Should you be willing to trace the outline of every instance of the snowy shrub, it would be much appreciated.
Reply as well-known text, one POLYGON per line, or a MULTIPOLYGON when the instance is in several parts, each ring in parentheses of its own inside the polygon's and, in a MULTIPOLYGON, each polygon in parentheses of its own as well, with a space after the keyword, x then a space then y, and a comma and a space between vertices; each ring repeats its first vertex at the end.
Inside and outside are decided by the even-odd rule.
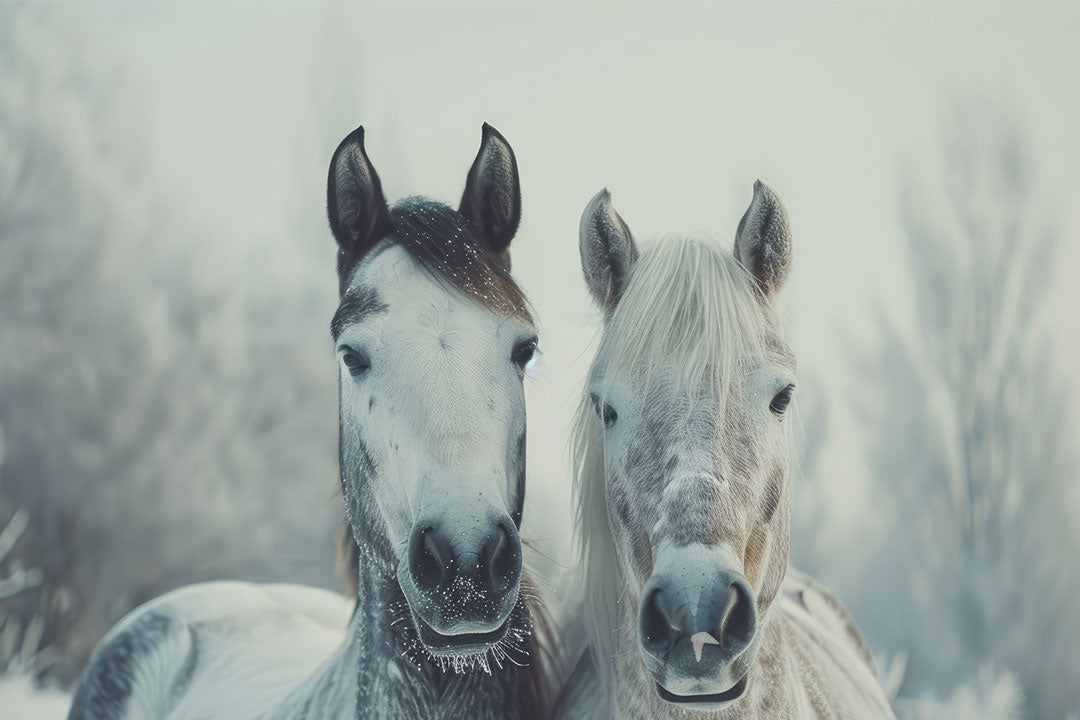
MULTIPOLYGON (((861 554, 812 552, 823 526, 813 518, 796 518, 795 537, 809 568, 840 592, 873 646, 906 655, 899 696, 951 693, 938 712, 921 704, 913 718, 1061 718, 1078 705, 1080 618, 1074 610, 1080 587, 1075 558, 1078 548, 1075 431, 1062 396, 1068 392, 1068 380, 1055 365, 1041 313, 1059 240, 1037 195, 1035 170, 1018 127, 1001 108, 984 102, 958 103, 941 155, 941 170, 908 181, 901 212, 913 285, 913 328, 903 322, 904 313, 882 314, 880 343, 859 373, 860 416, 869 432, 870 475, 861 516, 870 518, 878 538, 861 544, 861 554), (973 670, 987 663, 1014 671, 996 675, 985 669, 971 682, 973 670)), ((810 509, 836 503, 821 487, 809 487, 810 509)))
POLYGON ((898 702, 898 720, 1018 720, 1022 719, 1023 695, 1018 678, 1011 672, 995 672, 990 666, 983 666, 973 679, 957 687, 945 699, 938 699, 928 693, 916 700, 902 700, 898 702))
POLYGON ((136 120, 143 114, 120 69, 100 66, 68 38, 55 34, 45 14, 23 5, 0 7, 0 427, 4 446, 0 477, 0 527, 26 525, 0 565, 0 577, 39 581, 1 600, 0 670, 18 653, 33 658, 31 671, 70 683, 103 633, 131 607, 178 585, 219 576, 333 584, 333 529, 341 515, 336 488, 334 362, 325 330, 335 293, 332 243, 323 231, 304 235, 284 221, 280 237, 224 238, 190 220, 148 167, 153 151, 136 120))
POLYGON ((56 690, 36 688, 31 675, 13 674, 0 675, 0 706, 3 710, 5 720, 64 720, 67 716, 70 699, 66 694, 56 690))

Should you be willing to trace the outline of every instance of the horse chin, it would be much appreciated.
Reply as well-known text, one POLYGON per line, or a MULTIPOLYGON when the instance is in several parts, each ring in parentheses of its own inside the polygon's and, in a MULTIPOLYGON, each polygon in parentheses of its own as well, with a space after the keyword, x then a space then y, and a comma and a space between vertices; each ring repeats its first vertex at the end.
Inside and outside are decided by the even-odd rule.
POLYGON ((656 688, 659 695, 663 700, 694 710, 712 711, 728 706, 740 699, 745 694, 749 673, 742 676, 732 687, 725 691, 717 693, 705 694, 681 695, 670 692, 657 681, 656 688))
POLYGON ((406 655, 416 664, 431 663, 445 672, 466 673, 478 669, 489 674, 506 665, 524 666, 529 664, 529 637, 532 633, 532 623, 525 596, 516 590, 513 603, 508 610, 489 619, 481 617, 465 618, 459 616, 450 621, 442 621, 436 609, 433 620, 427 619, 425 610, 433 610, 431 606, 414 605, 410 591, 412 586, 402 583, 402 601, 394 605, 392 625, 406 655))
POLYGON ((414 613, 413 618, 420 641, 428 654, 434 658, 461 659, 484 655, 490 650, 503 642, 509 632, 512 616, 508 616, 498 627, 490 631, 445 634, 438 631, 414 613))

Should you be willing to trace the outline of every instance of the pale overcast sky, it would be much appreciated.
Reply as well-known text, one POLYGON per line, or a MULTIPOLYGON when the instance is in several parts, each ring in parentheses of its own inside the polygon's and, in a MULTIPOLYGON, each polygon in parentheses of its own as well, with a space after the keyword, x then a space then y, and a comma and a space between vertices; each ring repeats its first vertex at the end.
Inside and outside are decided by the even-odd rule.
POLYGON ((326 250, 326 313, 311 322, 325 324, 333 309, 332 245, 322 219, 325 166, 336 142, 359 123, 367 128, 368 148, 390 198, 419 193, 456 202, 486 120, 503 132, 516 151, 522 174, 526 215, 513 249, 515 273, 535 303, 542 326, 545 370, 529 391, 530 498, 526 532, 561 553, 569 532, 566 430, 590 353, 588 345, 597 324, 581 282, 576 235, 580 211, 600 186, 610 187, 617 208, 640 239, 660 231, 709 231, 728 244, 758 176, 774 184, 788 204, 795 233, 795 264, 787 298, 788 333, 805 372, 833 402, 825 468, 841 482, 857 483, 864 468, 852 415, 843 398, 852 391, 852 344, 870 349, 875 307, 910 319, 908 278, 898 217, 902 171, 933 172, 946 110, 958 94, 982 94, 1011 107, 1025 127, 1036 161, 1036 190, 1063 236, 1048 321, 1064 369, 1080 349, 1075 270, 1080 267, 1079 144, 1080 108, 1077 79, 1080 9, 1075 5, 880 4, 596 5, 436 5, 182 4, 84 3, 51 9, 65 29, 110 57, 137 82, 150 141, 147 159, 203 224, 240 243, 295 232, 295 243, 322 243, 326 250))

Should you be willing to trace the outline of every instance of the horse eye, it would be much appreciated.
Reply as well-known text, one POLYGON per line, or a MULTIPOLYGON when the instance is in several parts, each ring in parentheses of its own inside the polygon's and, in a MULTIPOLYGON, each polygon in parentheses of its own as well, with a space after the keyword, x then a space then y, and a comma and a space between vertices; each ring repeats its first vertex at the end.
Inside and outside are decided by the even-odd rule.
POLYGON ((370 369, 371 364, 366 355, 350 349, 345 351, 343 355, 343 361, 352 376, 357 377, 362 375, 370 369))
POLYGON ((518 343, 514 348, 511 355, 511 361, 523 371, 538 352, 538 338, 534 336, 518 343))
POLYGON ((605 402, 602 403, 596 395, 590 393, 590 397, 593 403, 594 409, 606 428, 611 428, 618 419, 618 414, 612 406, 605 402))
POLYGON ((778 418, 782 419, 785 412, 793 397, 795 389, 795 385, 789 385, 775 395, 770 404, 770 409, 778 418))

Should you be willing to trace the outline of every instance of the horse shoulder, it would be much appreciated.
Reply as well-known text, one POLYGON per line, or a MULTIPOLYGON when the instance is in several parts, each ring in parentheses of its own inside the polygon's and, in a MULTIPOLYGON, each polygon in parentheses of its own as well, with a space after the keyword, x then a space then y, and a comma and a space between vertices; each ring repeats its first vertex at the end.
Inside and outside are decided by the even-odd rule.
POLYGON ((850 614, 835 596, 812 577, 789 568, 778 603, 789 629, 786 645, 793 658, 799 658, 800 673, 812 711, 809 717, 878 718, 894 720, 894 715, 877 679, 875 664, 868 646, 850 614))
POLYGON ((875 662, 869 647, 851 614, 836 596, 811 576, 789 567, 782 589, 786 600, 792 603, 844 639, 875 676, 877 671, 875 662))

